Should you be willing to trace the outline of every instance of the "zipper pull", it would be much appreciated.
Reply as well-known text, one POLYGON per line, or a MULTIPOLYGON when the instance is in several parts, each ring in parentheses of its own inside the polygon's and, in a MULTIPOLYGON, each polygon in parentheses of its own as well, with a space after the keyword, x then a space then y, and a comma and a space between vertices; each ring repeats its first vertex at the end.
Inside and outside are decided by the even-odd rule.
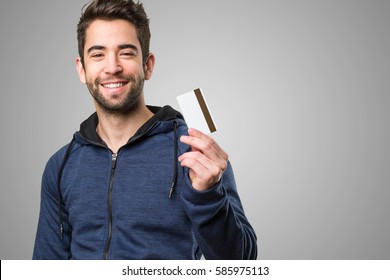
POLYGON ((60 234, 62 240, 64 236, 64 228, 62 222, 60 225, 60 234))
POLYGON ((112 156, 112 160, 111 165, 112 169, 115 169, 116 165, 117 155, 117 153, 113 153, 112 156))

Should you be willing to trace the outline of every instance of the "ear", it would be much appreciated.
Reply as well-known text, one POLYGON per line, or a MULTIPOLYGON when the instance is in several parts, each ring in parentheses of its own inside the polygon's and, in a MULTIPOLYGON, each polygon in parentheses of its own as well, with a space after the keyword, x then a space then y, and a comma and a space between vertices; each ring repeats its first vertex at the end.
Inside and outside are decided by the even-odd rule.
POLYGON ((145 79, 146 80, 152 79, 151 78, 152 76, 155 63, 155 57, 153 53, 150 53, 147 59, 144 67, 145 79))
POLYGON ((76 70, 77 70, 80 81, 85 84, 86 83, 85 72, 84 66, 82 65, 81 58, 79 57, 77 57, 76 62, 76 70))

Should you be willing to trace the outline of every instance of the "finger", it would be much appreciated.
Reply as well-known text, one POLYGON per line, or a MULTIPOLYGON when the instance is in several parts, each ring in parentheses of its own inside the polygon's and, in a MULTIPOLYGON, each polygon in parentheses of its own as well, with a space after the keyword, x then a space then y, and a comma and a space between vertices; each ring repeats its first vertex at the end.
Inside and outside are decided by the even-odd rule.
POLYGON ((214 174, 218 174, 226 169, 227 165, 227 162, 222 159, 217 160, 219 161, 214 161, 209 158, 202 153, 200 152, 187 152, 179 157, 179 162, 182 162, 186 160, 190 160, 196 164, 200 164, 201 165, 207 169, 212 173, 214 174))
POLYGON ((210 145, 214 147, 218 154, 227 161, 228 159, 228 155, 218 144, 213 138, 196 129, 192 128, 189 128, 188 130, 188 134, 193 137, 198 138, 202 140, 210 145))
POLYGON ((210 168, 200 163, 199 158, 190 151, 187 156, 183 158, 180 164, 184 167, 188 167, 190 170, 189 176, 193 187, 198 190, 205 190, 215 185, 221 178, 223 173, 220 169, 215 166, 211 165, 210 168))
POLYGON ((182 142, 190 146, 194 152, 198 151, 202 153, 211 159, 215 160, 219 160, 221 157, 213 146, 209 143, 202 140, 201 139, 190 136, 182 136, 180 139, 182 142))
POLYGON ((203 136, 203 139, 197 137, 191 136, 183 136, 180 138, 181 142, 182 142, 190 146, 191 146, 193 151, 200 151, 206 155, 208 157, 214 160, 220 160, 227 161, 228 157, 227 153, 222 150, 214 140, 210 137, 204 138, 203 136))
POLYGON ((195 172, 199 173, 200 177, 207 177, 209 181, 212 180, 213 184, 219 181, 227 167, 227 162, 222 159, 217 162, 211 160, 203 154, 199 152, 188 152, 179 157, 179 160, 182 166, 185 166, 191 169, 195 172), (201 165, 203 168, 199 170, 197 165, 201 165))

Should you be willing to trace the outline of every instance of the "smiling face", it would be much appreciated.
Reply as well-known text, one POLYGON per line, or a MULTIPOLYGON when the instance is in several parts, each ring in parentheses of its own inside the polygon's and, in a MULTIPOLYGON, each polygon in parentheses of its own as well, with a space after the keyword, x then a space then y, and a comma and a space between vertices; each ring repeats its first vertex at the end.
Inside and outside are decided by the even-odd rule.
POLYGON ((154 57, 151 53, 143 66, 143 61, 141 47, 137 35, 135 27, 127 21, 118 19, 120 20, 96 20, 91 23, 86 32, 86 38, 84 50, 84 66, 79 57, 76 62, 77 69, 81 82, 85 83, 94 99, 96 107, 108 113, 115 114, 129 114, 143 104, 143 90, 144 80, 150 80, 154 64, 154 57))

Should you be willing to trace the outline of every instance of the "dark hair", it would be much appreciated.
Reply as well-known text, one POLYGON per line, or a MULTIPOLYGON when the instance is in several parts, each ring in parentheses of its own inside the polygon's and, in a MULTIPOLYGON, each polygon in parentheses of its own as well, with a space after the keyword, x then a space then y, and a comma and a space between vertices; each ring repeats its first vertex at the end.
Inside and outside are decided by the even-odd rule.
POLYGON ((143 61, 144 65, 149 54, 149 49, 151 33, 149 27, 149 20, 141 2, 134 3, 132 0, 94 0, 88 5, 84 6, 77 28, 78 51, 83 67, 84 65, 84 49, 86 38, 86 31, 87 29, 93 21, 98 19, 107 20, 123 19, 134 25, 136 29, 139 42, 142 50, 143 61))

